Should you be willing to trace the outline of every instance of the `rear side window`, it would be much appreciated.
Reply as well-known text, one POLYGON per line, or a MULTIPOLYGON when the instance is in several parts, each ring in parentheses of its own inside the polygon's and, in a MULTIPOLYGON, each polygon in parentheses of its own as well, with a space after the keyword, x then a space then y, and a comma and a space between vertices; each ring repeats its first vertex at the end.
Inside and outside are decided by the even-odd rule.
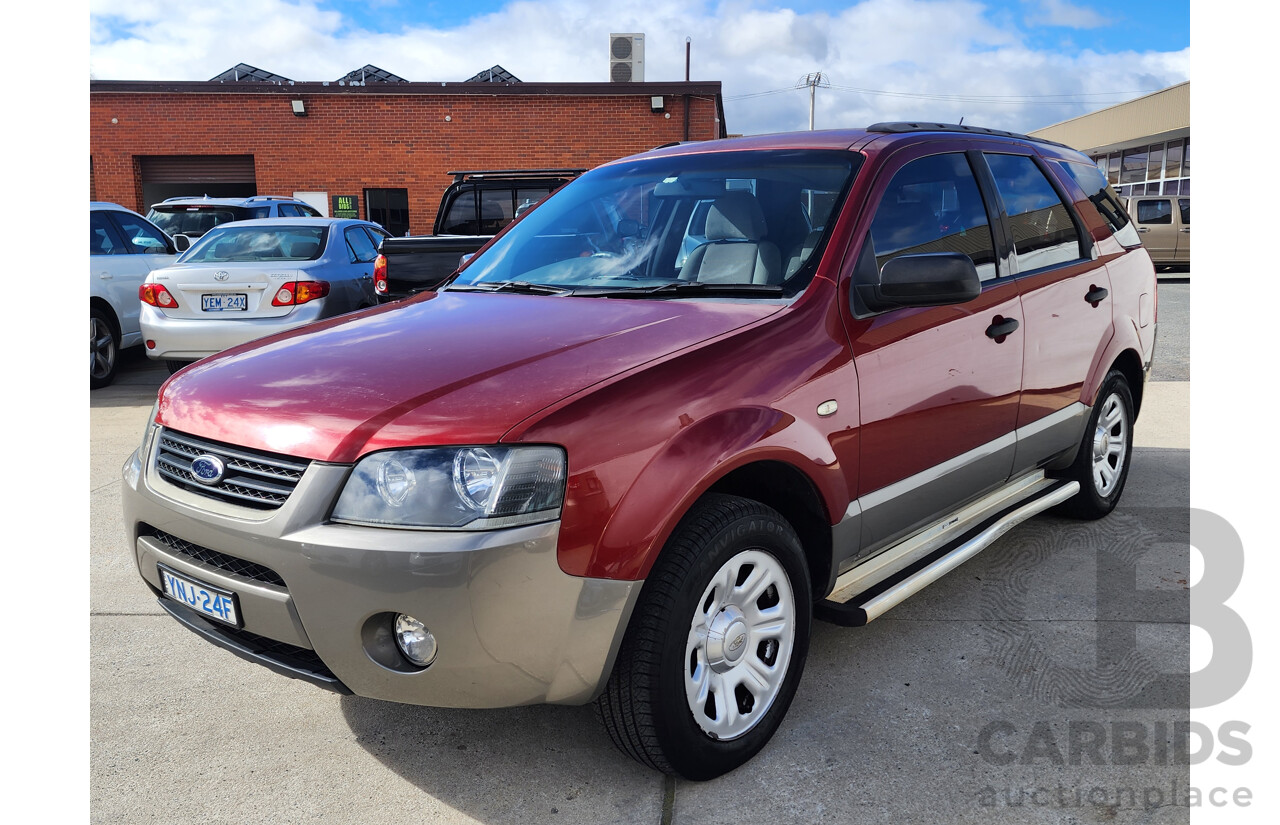
POLYGON ((1077 260, 1082 258, 1080 236, 1070 212, 1048 179, 1031 157, 1018 155, 985 154, 1008 218, 1020 273, 1077 260))
POLYGON ((358 225, 346 229, 345 234, 346 242, 348 246, 350 261, 354 263, 364 263, 373 261, 377 256, 377 251, 369 236, 358 225))
POLYGON ((1122 204, 1115 192, 1109 185, 1099 168, 1095 165, 1063 161, 1059 163, 1086 195, 1089 201, 1110 227, 1119 242, 1127 247, 1140 246, 1140 240, 1127 212, 1126 206, 1122 204))
POLYGON ((1189 199, 1185 198, 1179 200, 1179 206, 1181 214, 1181 218, 1183 225, 1188 226, 1190 225, 1190 204, 1189 199))
POLYGON ((479 234, 476 216, 475 190, 460 191, 451 205, 441 229, 441 234, 459 234, 470 235, 479 234))
POLYGON ((893 176, 877 208, 871 229, 871 238, 878 270, 895 257, 908 254, 958 252, 968 255, 973 261, 982 281, 996 278, 994 245, 985 207, 972 169, 963 154, 953 153, 925 157, 909 162, 893 176))
POLYGON ((1141 224, 1149 224, 1166 225, 1172 223, 1172 206, 1170 200, 1139 200, 1137 204, 1137 221, 1141 224))
POLYGON ((135 253, 150 254, 167 254, 169 250, 169 241, 159 230, 143 219, 128 213, 116 212, 115 217, 121 229, 126 241, 132 248, 135 253))

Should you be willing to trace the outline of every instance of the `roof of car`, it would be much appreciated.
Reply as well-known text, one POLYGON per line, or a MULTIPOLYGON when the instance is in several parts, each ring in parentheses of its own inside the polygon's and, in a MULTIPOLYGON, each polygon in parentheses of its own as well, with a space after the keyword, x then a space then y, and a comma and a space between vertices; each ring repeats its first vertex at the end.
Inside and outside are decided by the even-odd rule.
POLYGON ((209 231, 226 228, 230 229, 257 226, 279 226, 283 224, 301 226, 311 226, 318 225, 329 226, 337 224, 351 224, 368 225, 378 227, 376 223, 361 219, 326 217, 271 217, 236 221, 220 224, 209 231))
POLYGON ((1021 134, 966 125, 928 122, 884 122, 861 128, 845 128, 828 130, 776 133, 698 142, 689 142, 660 146, 640 156, 691 154, 709 152, 778 149, 816 149, 845 150, 853 149, 872 140, 902 140, 917 139, 924 134, 945 137, 967 136, 1002 139, 1031 144, 1069 149, 1061 144, 1021 134))
POLYGON ((303 203, 300 199, 278 196, 217 197, 199 196, 168 198, 161 202, 152 204, 150 208, 157 208, 167 206, 182 206, 206 204, 211 205, 243 206, 258 205, 267 205, 273 202, 280 203, 303 203))

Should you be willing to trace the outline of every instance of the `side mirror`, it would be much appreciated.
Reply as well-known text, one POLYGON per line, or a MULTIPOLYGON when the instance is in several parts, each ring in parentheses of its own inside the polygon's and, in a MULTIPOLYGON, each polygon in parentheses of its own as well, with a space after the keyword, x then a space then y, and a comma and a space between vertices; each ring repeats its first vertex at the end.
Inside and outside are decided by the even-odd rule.
POLYGON ((173 237, 173 243, 175 250, 179 253, 184 252, 189 249, 192 243, 191 238, 184 234, 178 234, 173 237))
POLYGON ((905 255, 892 259, 884 266, 880 276, 880 283, 872 288, 869 303, 876 310, 898 307, 922 307, 958 304, 974 299, 981 294, 981 283, 974 264, 968 256, 961 253, 948 252, 905 255))

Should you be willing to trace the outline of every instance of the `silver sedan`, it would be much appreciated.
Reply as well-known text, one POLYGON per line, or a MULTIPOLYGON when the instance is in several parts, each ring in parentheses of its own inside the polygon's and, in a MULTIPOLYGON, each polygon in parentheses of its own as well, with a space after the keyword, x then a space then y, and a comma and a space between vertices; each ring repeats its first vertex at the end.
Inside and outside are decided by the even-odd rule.
POLYGON ((212 229, 170 267, 153 271, 139 290, 141 305, 140 325, 147 354, 152 359, 167 361, 171 373, 193 361, 264 336, 377 304, 372 278, 378 243, 388 234, 376 224, 356 220, 321 218, 280 218, 234 222, 212 229))

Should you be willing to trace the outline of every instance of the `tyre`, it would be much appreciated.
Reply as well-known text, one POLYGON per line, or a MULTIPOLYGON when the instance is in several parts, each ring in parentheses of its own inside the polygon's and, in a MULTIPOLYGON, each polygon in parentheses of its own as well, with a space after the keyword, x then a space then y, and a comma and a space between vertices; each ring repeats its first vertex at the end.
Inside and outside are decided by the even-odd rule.
POLYGON ((117 371, 119 356, 119 336, 111 319, 105 311, 97 307, 91 306, 90 318, 91 326, 91 390, 104 387, 112 383, 117 371))
POLYGON ((177 360, 166 360, 165 364, 170 375, 174 374, 191 363, 193 362, 177 360))
POLYGON ((1075 463, 1061 477, 1078 481, 1081 487, 1080 492, 1057 508, 1061 514, 1082 519, 1099 519, 1112 511, 1122 495, 1131 462, 1134 414, 1132 395, 1127 379, 1118 371, 1112 370, 1104 381, 1089 419, 1075 463))
POLYGON ((612 672, 596 708, 615 745, 634 759, 660 771, 698 781, 718 777, 751 759, 776 732, 793 699, 806 660, 812 616, 812 599, 809 575, 800 541, 790 524, 775 510, 751 500, 712 494, 699 502, 681 522, 646 580, 612 672))

